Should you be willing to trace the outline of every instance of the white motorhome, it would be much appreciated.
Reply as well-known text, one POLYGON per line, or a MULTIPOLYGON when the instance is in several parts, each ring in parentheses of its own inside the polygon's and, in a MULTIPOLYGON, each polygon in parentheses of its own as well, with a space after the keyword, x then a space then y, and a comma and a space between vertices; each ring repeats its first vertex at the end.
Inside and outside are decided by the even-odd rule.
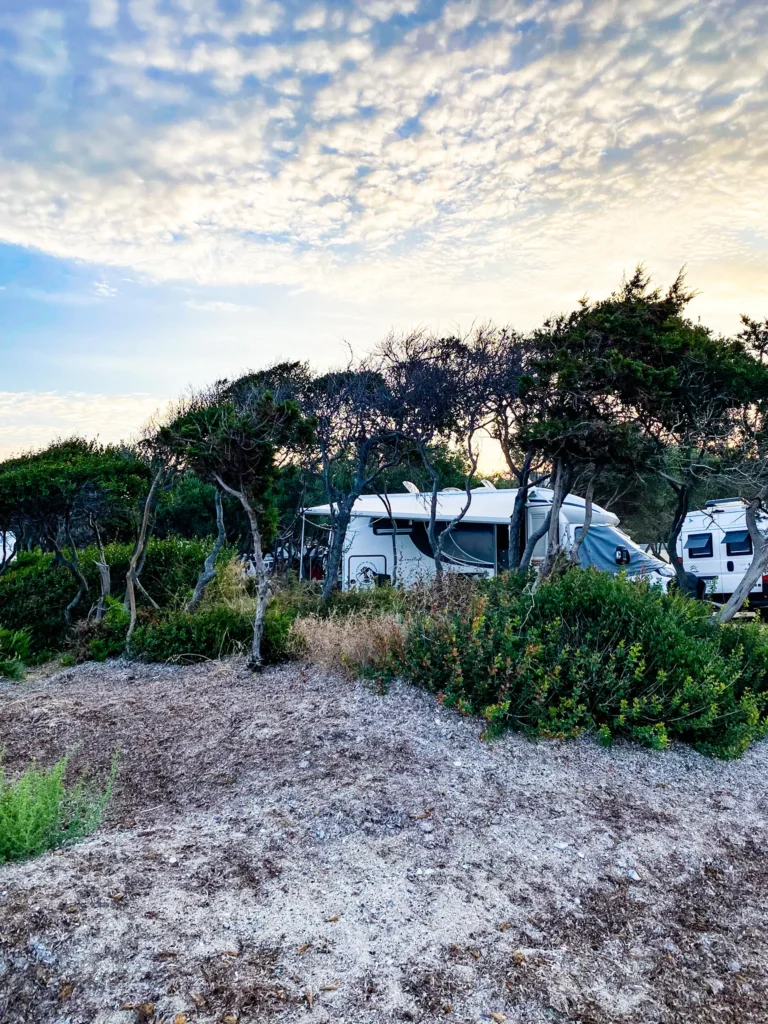
MULTIPOLYGON (((341 585, 345 590, 393 578, 393 542, 397 549, 397 578, 405 587, 434 575, 435 567, 427 532, 431 497, 406 481, 407 493, 362 496, 355 502, 344 550, 341 585)), ((509 528, 517 491, 513 489, 497 489, 488 482, 473 490, 468 512, 449 535, 444 548, 444 567, 452 571, 491 577, 505 570, 508 564, 509 528)), ((592 565, 614 573, 624 569, 632 577, 644 576, 666 587, 673 573, 669 566, 642 549, 618 528, 619 519, 612 513, 593 504, 592 523, 579 552, 582 565, 592 565)), ((571 493, 566 498, 559 516, 561 543, 571 545, 584 521, 585 499, 571 493)), ((543 524, 552 502, 552 490, 536 486, 530 490, 526 508, 525 537, 535 533, 543 524)), ((437 527, 440 531, 459 514, 466 502, 466 492, 449 488, 438 494, 437 527)), ((329 504, 304 509, 305 517, 321 518, 330 516, 329 504)), ((536 543, 532 560, 535 565, 546 556, 546 535, 536 543)))
MULTIPOLYGON (((752 562, 753 547, 746 522, 746 502, 739 497, 706 501, 704 509, 690 513, 685 519, 678 542, 678 553, 681 557, 686 571, 693 573, 702 583, 701 590, 717 602, 725 602, 734 592, 752 562)), ((753 589, 748 599, 752 607, 768 607, 768 577, 764 577, 753 589)), ((761 531, 768 531, 768 521, 758 521, 761 531)))

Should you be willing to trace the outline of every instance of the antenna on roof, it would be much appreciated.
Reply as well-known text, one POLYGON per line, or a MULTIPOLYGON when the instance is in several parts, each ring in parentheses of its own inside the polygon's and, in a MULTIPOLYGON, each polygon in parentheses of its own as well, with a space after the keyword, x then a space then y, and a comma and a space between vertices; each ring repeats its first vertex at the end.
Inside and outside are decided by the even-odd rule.
POLYGON ((412 494, 420 494, 419 488, 412 482, 407 480, 403 480, 403 485, 408 492, 412 494))
POLYGON ((494 491, 498 488, 490 481, 486 479, 483 479, 480 481, 483 488, 494 491))

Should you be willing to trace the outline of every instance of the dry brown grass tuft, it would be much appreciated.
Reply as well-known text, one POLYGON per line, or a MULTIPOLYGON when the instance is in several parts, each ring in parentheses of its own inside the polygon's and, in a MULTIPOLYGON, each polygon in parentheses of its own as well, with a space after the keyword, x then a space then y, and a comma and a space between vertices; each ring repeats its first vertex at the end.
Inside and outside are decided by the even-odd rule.
POLYGON ((355 675, 361 671, 385 663, 390 656, 402 651, 406 629, 403 619, 392 612, 374 616, 367 614, 352 614, 342 616, 332 616, 325 618, 315 615, 298 618, 292 627, 296 654, 324 668, 341 671, 348 675, 355 675))

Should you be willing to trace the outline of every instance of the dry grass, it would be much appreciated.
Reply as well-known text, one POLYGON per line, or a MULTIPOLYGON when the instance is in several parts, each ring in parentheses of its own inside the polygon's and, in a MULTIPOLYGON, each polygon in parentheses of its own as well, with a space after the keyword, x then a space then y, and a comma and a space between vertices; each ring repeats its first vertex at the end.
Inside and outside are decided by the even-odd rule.
POLYGON ((401 617, 393 613, 377 615, 355 613, 342 616, 332 616, 324 618, 314 614, 297 619, 293 627, 293 634, 296 654, 323 668, 340 671, 349 676, 354 676, 368 669, 385 663, 393 653, 400 651, 404 642, 406 627, 401 617))

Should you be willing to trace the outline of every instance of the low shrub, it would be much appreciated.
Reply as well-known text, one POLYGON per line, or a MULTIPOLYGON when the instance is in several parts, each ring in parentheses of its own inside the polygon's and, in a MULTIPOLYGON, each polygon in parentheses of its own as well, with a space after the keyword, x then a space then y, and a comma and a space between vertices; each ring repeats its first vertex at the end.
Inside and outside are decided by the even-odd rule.
POLYGON ((486 717, 489 734, 510 726, 544 737, 570 737, 590 728, 605 742, 620 734, 656 748, 664 748, 672 737, 689 742, 701 751, 726 758, 737 756, 768 730, 768 636, 757 626, 714 624, 709 606, 594 570, 573 569, 545 583, 532 595, 527 580, 505 576, 485 583, 464 610, 414 615, 410 625, 403 655, 403 674, 438 694, 446 704, 486 717))
MULTIPOLYGON (((66 646, 68 631, 64 618, 64 611, 77 589, 69 571, 56 563, 53 554, 24 552, 0 579, 0 604, 4 625, 13 630, 28 629, 30 634, 30 656, 39 659, 66 646)), ((191 593, 212 541, 170 539, 150 541, 141 581, 149 594, 162 607, 181 607, 191 593)), ((92 604, 97 600, 100 590, 99 576, 96 562, 99 553, 95 547, 79 551, 80 566, 90 586, 90 592, 77 610, 76 617, 86 619, 92 604)), ((105 546, 106 559, 111 568, 113 592, 116 598, 122 598, 132 545, 116 543, 105 546)), ((228 558, 228 552, 222 552, 222 559, 228 558)))
POLYGON ((72 656, 73 663, 88 661, 104 662, 111 657, 118 657, 124 653, 127 633, 130 617, 122 602, 114 598, 107 598, 104 618, 99 623, 93 618, 81 620, 75 624, 67 640, 68 654, 72 656))
POLYGON ((72 786, 66 786, 65 777, 70 758, 68 754, 49 770, 39 769, 34 763, 15 781, 9 781, 0 762, 0 862, 25 859, 91 834, 99 825, 110 798, 118 767, 117 755, 113 759, 110 773, 104 787, 98 788, 90 782, 84 772, 72 786))
MULTIPOLYGON (((135 629, 131 643, 131 656, 141 660, 153 662, 192 662, 218 659, 245 653, 250 647, 253 631, 253 609, 233 609, 221 604, 210 604, 202 607, 192 615, 179 610, 152 618, 148 617, 135 629)), ((262 646, 262 653, 265 664, 283 661, 289 656, 289 640, 293 616, 280 609, 270 606, 266 613, 262 646)))
POLYGON ((30 648, 30 638, 29 631, 25 629, 12 630, 0 627, 0 675, 15 680, 21 679, 25 672, 25 663, 29 660, 30 648))
POLYGON ((385 679, 392 675, 392 669, 401 663, 406 629, 403 619, 391 612, 376 614, 353 612, 343 616, 336 614, 323 618, 315 614, 297 618, 293 626, 294 652, 327 669, 338 670, 350 675, 362 675, 385 679))

